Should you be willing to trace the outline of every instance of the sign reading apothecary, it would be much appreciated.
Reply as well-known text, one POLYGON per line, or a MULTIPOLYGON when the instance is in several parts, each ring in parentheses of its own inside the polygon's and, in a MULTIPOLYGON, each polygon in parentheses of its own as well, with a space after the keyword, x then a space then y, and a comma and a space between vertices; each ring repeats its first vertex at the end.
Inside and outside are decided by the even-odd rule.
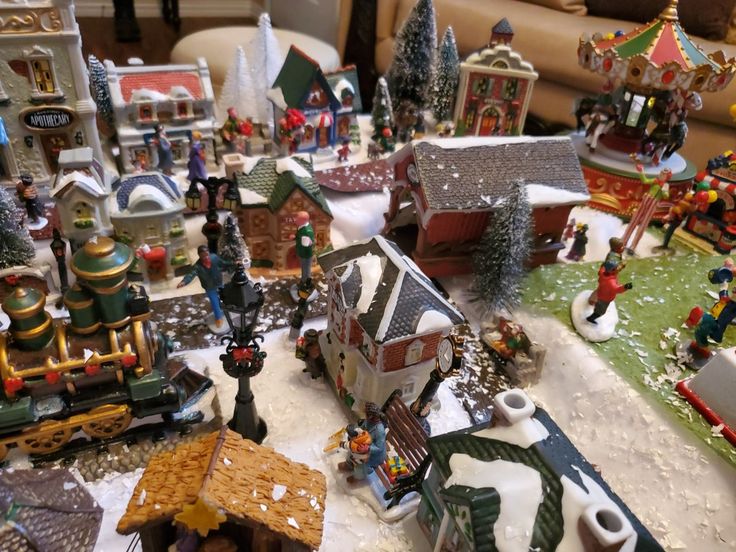
POLYGON ((75 123, 76 118, 76 114, 72 109, 61 107, 51 107, 45 106, 37 108, 30 108, 23 110, 20 114, 21 123, 30 130, 35 131, 56 131, 65 129, 75 123))

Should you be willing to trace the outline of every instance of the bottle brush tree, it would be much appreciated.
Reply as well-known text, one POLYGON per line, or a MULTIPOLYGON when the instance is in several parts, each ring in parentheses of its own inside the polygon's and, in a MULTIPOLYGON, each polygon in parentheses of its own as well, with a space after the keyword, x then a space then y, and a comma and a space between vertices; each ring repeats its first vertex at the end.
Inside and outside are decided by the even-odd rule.
POLYGON ((459 78, 460 65, 456 42, 452 27, 448 26, 444 34, 440 45, 437 66, 431 90, 431 109, 437 123, 452 119, 459 78))
POLYGON ((237 224, 231 216, 227 216, 224 226, 224 230, 220 238, 218 246, 218 254, 222 259, 231 263, 243 262, 245 269, 249 268, 251 263, 250 253, 237 224))
POLYGON ((34 244, 27 228, 21 224, 22 217, 11 196, 4 188, 0 186, 0 269, 30 264, 35 255, 34 244))

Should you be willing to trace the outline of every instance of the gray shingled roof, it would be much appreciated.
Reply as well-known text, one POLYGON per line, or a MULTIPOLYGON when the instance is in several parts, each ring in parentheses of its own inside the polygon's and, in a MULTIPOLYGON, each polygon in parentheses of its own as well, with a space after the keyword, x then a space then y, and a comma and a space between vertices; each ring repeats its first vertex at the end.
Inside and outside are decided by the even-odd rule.
POLYGON ((364 283, 366 279, 356 261, 367 255, 378 256, 381 264, 381 276, 367 311, 359 314, 356 318, 364 330, 377 344, 417 334, 418 323, 426 312, 435 311, 448 317, 453 325, 465 322, 462 314, 446 301, 432 283, 396 245, 380 235, 365 241, 318 256, 318 261, 325 273, 333 269, 342 280, 343 298, 348 309, 356 308, 365 288, 364 283))
POLYGON ((421 184, 430 209, 437 210, 463 210, 470 209, 491 210, 498 199, 504 195, 514 181, 521 179, 527 184, 537 184, 570 192, 584 194, 588 193, 574 146, 568 137, 534 138, 479 139, 474 137, 445 140, 421 141, 411 144, 421 184))

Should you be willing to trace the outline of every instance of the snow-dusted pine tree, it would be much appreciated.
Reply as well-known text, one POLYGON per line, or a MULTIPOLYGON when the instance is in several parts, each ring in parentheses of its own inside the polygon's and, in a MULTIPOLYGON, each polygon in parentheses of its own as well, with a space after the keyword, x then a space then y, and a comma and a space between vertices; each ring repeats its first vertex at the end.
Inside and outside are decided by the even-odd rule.
POLYGON ((430 105, 436 122, 452 120, 454 104, 459 80, 459 59, 455 37, 452 27, 448 25, 441 42, 435 75, 431 90, 430 105))
POLYGON ((477 298, 484 302, 489 312, 494 313, 504 309, 511 310, 519 305, 520 285, 525 273, 525 264, 531 254, 532 224, 532 211, 523 181, 517 180, 506 195, 497 203, 494 209, 491 220, 482 237, 473 255, 473 267, 475 278, 473 291, 477 298))
POLYGON ((270 17, 266 12, 259 17, 258 30, 249 46, 248 51, 250 56, 249 60, 253 77, 253 88, 257 110, 256 121, 262 124, 267 124, 271 129, 273 126, 273 106, 266 96, 277 76, 283 64, 284 60, 279 44, 273 32, 270 17))
POLYGON ((420 111, 427 107, 433 74, 435 53, 437 48, 436 23, 435 11, 432 0, 418 0, 409 16, 404 23, 396 38, 393 58, 386 76, 393 105, 397 107, 402 100, 410 100, 420 111))
POLYGON ((224 226, 224 230, 219 240, 218 247, 218 255, 224 260, 230 263, 235 263, 241 260, 247 270, 251 264, 251 260, 249 251, 238 226, 232 217, 227 216, 224 226))
POLYGON ((35 256, 35 251, 32 239, 27 228, 20 223, 21 219, 16 206, 11 196, 4 188, 0 186, 0 270, 15 266, 28 265, 35 256))
POLYGON ((240 46, 236 47, 232 63, 228 69, 221 91, 218 106, 220 117, 226 118, 228 109, 233 106, 237 111, 239 117, 245 119, 255 119, 258 115, 256 107, 253 86, 253 79, 244 49, 240 46))
POLYGON ((108 128, 106 129, 108 133, 114 133, 114 113, 108 83, 106 70, 103 64, 93 55, 89 55, 88 60, 88 68, 90 87, 90 91, 97 106, 99 116, 101 120, 108 128))
POLYGON ((387 81, 384 77, 380 77, 377 82, 374 94, 373 103, 373 108, 371 114, 371 120, 374 131, 374 139, 381 136, 381 132, 385 128, 393 129, 395 124, 391 99, 388 89, 387 81))

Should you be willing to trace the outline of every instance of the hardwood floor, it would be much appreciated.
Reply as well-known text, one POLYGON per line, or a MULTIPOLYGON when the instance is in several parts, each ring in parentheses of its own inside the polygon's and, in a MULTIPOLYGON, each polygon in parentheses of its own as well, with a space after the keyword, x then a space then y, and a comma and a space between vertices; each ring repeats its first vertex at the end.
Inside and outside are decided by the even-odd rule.
POLYGON ((78 18, 82 38, 85 61, 89 54, 93 54, 100 60, 109 59, 119 65, 127 65, 127 60, 132 57, 139 57, 147 64, 152 65, 169 63, 170 52, 180 38, 198 31, 216 27, 239 25, 254 25, 256 20, 249 18, 186 18, 181 20, 181 31, 177 33, 160 18, 138 18, 142 38, 140 42, 132 43, 119 43, 115 41, 114 19, 109 17, 106 18, 78 18))

